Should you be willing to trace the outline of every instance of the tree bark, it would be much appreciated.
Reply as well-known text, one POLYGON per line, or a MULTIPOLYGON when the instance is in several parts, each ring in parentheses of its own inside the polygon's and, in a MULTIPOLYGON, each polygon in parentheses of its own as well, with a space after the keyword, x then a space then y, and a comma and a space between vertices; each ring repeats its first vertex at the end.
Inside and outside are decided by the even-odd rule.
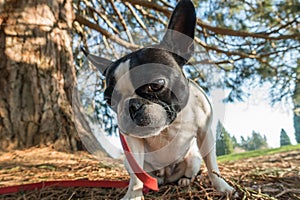
POLYGON ((77 150, 81 145, 77 138, 76 131, 72 114, 72 92, 74 84, 76 80, 75 69, 73 64, 71 30, 74 17, 71 0, 0 0, 0 117, 0 149, 25 148, 38 145, 53 145, 55 149, 68 151, 69 150, 77 150))

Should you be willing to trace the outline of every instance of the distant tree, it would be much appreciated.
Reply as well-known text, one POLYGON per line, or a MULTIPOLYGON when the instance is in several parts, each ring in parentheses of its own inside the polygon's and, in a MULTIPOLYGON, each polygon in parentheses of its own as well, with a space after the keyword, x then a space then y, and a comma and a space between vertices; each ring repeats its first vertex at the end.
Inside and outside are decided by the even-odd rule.
POLYGON ((239 147, 239 145, 235 136, 232 136, 231 139, 233 147, 234 148, 239 147))
POLYGON ((289 137, 284 129, 281 129, 280 140, 280 146, 292 145, 291 144, 291 142, 289 137))
MULTIPOLYGON (((293 112, 294 110, 294 117, 293 117, 295 133, 295 138, 298 144, 299 142, 300 144, 300 81, 298 81, 295 83, 295 87, 292 98, 293 99, 294 107, 293 112)), ((297 60, 298 64, 298 65, 296 69, 296 79, 299 80, 300 80, 300 59, 297 60)))
POLYGON ((298 144, 299 142, 300 144, 300 116, 296 115, 294 115, 294 120, 295 134, 295 138, 298 144))
POLYGON ((241 145, 242 147, 245 142, 246 144, 246 140, 242 135, 240 139, 241 139, 240 147, 241 145))
POLYGON ((239 147, 240 147, 245 150, 249 149, 248 148, 248 144, 247 146, 249 138, 249 136, 246 140, 242 135, 240 139, 242 141, 239 143, 239 147))
POLYGON ((216 148, 216 152, 217 156, 230 154, 233 153, 233 146, 230 135, 225 129, 221 122, 219 121, 217 125, 217 133, 216 148))
POLYGON ((263 136, 258 132, 253 131, 251 137, 248 136, 246 140, 242 135, 241 137, 241 145, 240 143, 241 148, 242 148, 249 151, 254 150, 265 148, 269 147, 268 146, 267 143, 267 139, 265 135, 263 136))

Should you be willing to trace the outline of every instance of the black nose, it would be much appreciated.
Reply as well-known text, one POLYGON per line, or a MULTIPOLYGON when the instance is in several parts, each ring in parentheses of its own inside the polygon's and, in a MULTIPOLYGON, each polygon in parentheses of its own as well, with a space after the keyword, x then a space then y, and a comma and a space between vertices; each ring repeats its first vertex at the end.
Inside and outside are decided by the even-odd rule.
POLYGON ((137 112, 138 111, 142 109, 143 105, 144 104, 140 101, 142 100, 136 99, 131 99, 129 102, 129 112, 133 120, 134 117, 137 112))
POLYGON ((131 99, 129 102, 129 111, 131 119, 134 121, 136 125, 141 126, 146 126, 150 124, 151 122, 150 118, 149 117, 145 111, 145 106, 146 102, 141 99, 131 99))

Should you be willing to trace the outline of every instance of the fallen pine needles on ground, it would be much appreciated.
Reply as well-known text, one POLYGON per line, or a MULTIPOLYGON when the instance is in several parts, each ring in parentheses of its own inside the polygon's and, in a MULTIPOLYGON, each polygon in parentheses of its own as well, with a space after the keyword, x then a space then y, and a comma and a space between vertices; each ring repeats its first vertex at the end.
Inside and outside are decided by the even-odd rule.
MULTIPOLYGON (((180 187, 176 185, 169 185, 161 186, 159 192, 150 192, 145 195, 145 200, 156 199, 170 200, 176 199, 180 200, 189 199, 206 199, 210 200, 219 199, 259 199, 266 200, 283 199, 300 200, 300 150, 294 150, 277 154, 220 163, 220 169, 222 173, 222 177, 227 181, 236 189, 236 193, 231 196, 217 192, 212 187, 208 179, 205 167, 202 167, 202 173, 198 175, 196 180, 188 187, 180 187)), ((78 179, 101 180, 127 180, 129 178, 120 161, 103 158, 101 164, 91 156, 83 152, 70 155, 60 152, 56 152, 49 148, 38 149, 5 153, 0 153, 0 187, 48 180, 71 180, 78 179), (32 152, 36 152, 34 157, 32 152)), ((7 200, 78 200, 102 200, 120 199, 126 192, 126 188, 119 189, 111 188, 107 189, 101 188, 70 187, 70 188, 49 187, 38 190, 0 195, 0 199, 7 200)))

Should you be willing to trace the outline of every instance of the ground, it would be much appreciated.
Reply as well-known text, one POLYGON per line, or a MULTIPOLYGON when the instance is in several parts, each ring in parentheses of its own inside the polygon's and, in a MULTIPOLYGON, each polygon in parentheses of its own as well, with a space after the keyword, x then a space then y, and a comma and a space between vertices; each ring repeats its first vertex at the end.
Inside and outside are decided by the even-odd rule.
MULTIPOLYGON (((129 178, 123 167, 121 160, 115 160, 104 157, 99 161, 92 156, 85 152, 77 152, 73 154, 58 152, 50 148, 33 148, 21 151, 0 152, 0 188, 7 186, 29 183, 53 180, 76 180, 80 179, 97 180, 128 180, 129 178)), ((291 151, 233 161, 221 162, 219 165, 223 176, 236 190, 235 199, 300 199, 300 149, 291 151)), ((28 199, 33 200, 37 199, 42 200, 59 199, 63 200, 72 199, 88 200, 99 199, 119 199, 126 193, 126 188, 118 189, 90 188, 58 188, 51 187, 38 190, 30 191, 25 191, 17 193, 0 195, 0 199, 11 200, 17 199, 22 200, 28 199)), ((175 185, 168 185, 160 187, 160 192, 150 192, 145 195, 145 199, 234 199, 213 190, 208 180, 205 167, 203 165, 201 173, 190 187, 179 187, 175 185)))

